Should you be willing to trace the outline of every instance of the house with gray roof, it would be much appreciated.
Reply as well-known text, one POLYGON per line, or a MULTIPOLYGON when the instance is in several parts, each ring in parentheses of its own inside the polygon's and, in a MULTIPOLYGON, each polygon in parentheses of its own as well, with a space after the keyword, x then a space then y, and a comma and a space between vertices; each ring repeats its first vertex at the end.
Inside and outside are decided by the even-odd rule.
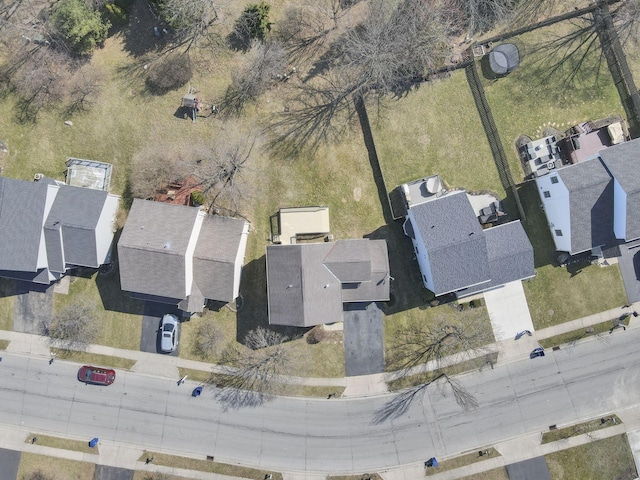
POLYGON ((483 229, 467 193, 463 190, 451 191, 440 190, 427 195, 407 197, 407 213, 403 228, 406 235, 411 238, 422 276, 423 285, 436 295, 454 294, 459 298, 498 287, 510 282, 533 277, 535 273, 534 267, 533 248, 519 220, 483 229))
POLYGON ((606 247, 640 238, 640 218, 637 213, 640 206, 640 138, 612 146, 600 151, 597 157, 558 169, 555 173, 536 178, 536 184, 554 242, 557 251, 566 252, 572 255, 590 251, 597 255, 606 247))
POLYGON ((115 229, 115 219, 119 204, 119 197, 108 192, 66 185, 47 178, 34 182, 0 177, 0 276, 28 281, 41 284, 48 284, 61 278, 67 270, 78 266, 96 268, 108 262, 115 229))
POLYGON ((120 275, 122 289, 139 298, 178 306, 182 310, 189 313, 202 312, 207 300, 230 302, 237 298, 248 233, 248 224, 245 220, 209 215, 195 207, 135 199, 118 244, 120 275))
POLYGON ((389 266, 387 246, 385 240, 353 239, 333 242, 267 246, 266 255, 269 324, 305 327, 342 321, 343 303, 356 302, 389 301, 389 266))

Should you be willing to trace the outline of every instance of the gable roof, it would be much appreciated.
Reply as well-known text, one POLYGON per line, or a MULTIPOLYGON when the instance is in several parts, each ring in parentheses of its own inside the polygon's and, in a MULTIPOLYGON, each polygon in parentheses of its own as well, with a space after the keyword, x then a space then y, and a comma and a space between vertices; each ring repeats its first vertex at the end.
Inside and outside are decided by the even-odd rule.
POLYGON ((342 320, 342 302, 371 301, 385 301, 389 299, 389 271, 387 247, 384 240, 357 239, 359 240, 343 240, 333 243, 320 243, 267 246, 266 256, 269 320, 271 324, 305 327, 342 320), (348 274, 348 267, 354 265, 358 271, 357 276, 348 274), (353 252, 357 262, 352 262, 348 252, 353 252), (333 272, 338 272, 345 280, 341 281, 333 272), (368 274, 364 275, 364 264, 368 265, 368 274))
MULTIPOLYGON (((99 264, 97 257, 96 232, 95 230, 109 192, 86 188, 70 186, 65 186, 58 190, 52 207, 48 215, 44 226, 47 239, 55 237, 46 233, 54 229, 62 239, 62 246, 52 246, 54 251, 49 258, 50 245, 48 240, 47 245, 48 258, 58 259, 61 253, 64 252, 64 262, 69 264, 90 266, 99 264)), ((57 272, 64 272, 64 265, 61 270, 50 265, 50 269, 57 272)))
POLYGON ((535 276, 534 261, 534 254, 532 246, 520 221, 518 220, 490 228, 485 230, 486 241, 490 275, 490 287, 502 285, 517 280, 529 278, 535 276))
POLYGON ((597 158, 559 169, 557 173, 569 191, 571 236, 571 245, 572 251, 577 252, 588 250, 594 247, 604 245, 615 240, 613 229, 613 215, 614 207, 613 182, 611 177, 599 158, 597 158))
POLYGON ((186 257, 187 249, 199 212, 198 208, 167 204, 138 199, 134 199, 128 218, 118 243, 121 285, 123 290, 181 300, 188 296, 186 281, 186 257))
POLYGON ((219 216, 206 216, 201 227, 193 258, 193 271, 194 281, 205 298, 228 302, 234 300, 234 287, 235 265, 239 247, 246 227, 246 222, 243 220, 219 216))
POLYGON ((48 187, 46 183, 32 182, 0 177, 0 270, 32 272, 36 272, 37 268, 38 254, 41 238, 45 212, 48 187))
POLYGON ((347 283, 367 281, 371 279, 371 257, 368 240, 345 240, 334 243, 323 261, 324 264, 341 283, 347 283))
POLYGON ((322 264, 322 260, 330 250, 333 245, 326 243, 267 246, 267 280, 269 319, 270 324, 287 325, 301 327, 306 327, 328 322, 334 322, 342 316, 341 285, 334 275, 322 264))
POLYGON ((419 204, 410 208, 421 237, 428 252, 435 292, 438 295, 458 290, 488 281, 490 277, 487 259, 487 247, 482 228, 472 208, 466 193, 461 191, 448 194, 430 201, 419 204))
POLYGON ((610 147, 601 151, 600 154, 603 162, 610 173, 617 181, 627 195, 626 216, 626 239, 629 240, 640 237, 640 204, 640 139, 635 139, 628 142, 624 142, 610 147))

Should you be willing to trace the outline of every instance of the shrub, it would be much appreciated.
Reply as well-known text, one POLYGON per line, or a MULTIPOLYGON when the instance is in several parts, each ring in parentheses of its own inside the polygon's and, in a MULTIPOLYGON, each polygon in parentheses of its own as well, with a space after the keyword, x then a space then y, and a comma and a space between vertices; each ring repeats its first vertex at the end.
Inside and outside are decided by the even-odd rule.
POLYGON ((193 204, 197 206, 206 204, 206 196, 200 191, 196 190, 192 192, 191 193, 191 200, 193 204))
POLYGON ((271 6, 263 1, 258 4, 249 5, 243 12, 241 16, 236 23, 234 31, 237 36, 241 39, 248 40, 257 39, 262 41, 272 27, 268 17, 271 6))
POLYGON ((106 40, 110 26, 110 22, 102 20, 100 13, 92 9, 82 0, 61 0, 54 8, 52 15, 52 19, 54 27, 57 32, 67 43, 72 51, 78 54, 84 55, 89 53, 106 40))
POLYGON ((162 59, 158 64, 150 67, 147 83, 150 88, 158 93, 164 93, 168 91, 176 89, 183 86, 191 79, 192 73, 191 63, 187 54, 170 55, 162 59))

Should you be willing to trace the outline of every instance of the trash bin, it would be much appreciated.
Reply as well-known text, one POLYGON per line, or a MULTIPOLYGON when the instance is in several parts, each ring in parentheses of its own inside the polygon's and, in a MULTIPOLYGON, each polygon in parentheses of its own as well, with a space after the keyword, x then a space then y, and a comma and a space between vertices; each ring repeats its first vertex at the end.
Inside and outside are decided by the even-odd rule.
POLYGON ((89 441, 89 447, 93 448, 98 444, 99 440, 97 437, 95 437, 89 441))
POLYGON ((195 397, 199 396, 201 394, 203 387, 201 386, 199 386, 195 388, 192 393, 192 396, 195 397))

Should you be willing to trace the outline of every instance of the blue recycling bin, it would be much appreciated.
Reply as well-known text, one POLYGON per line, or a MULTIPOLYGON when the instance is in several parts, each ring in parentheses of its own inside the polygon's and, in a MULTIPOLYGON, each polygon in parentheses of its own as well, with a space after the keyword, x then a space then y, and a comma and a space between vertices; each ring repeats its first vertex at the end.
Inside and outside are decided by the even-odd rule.
POLYGON ((434 457, 431 458, 425 462, 425 467, 438 467, 439 465, 437 459, 434 457))
POLYGON ((93 448, 98 444, 99 440, 97 437, 95 437, 89 441, 89 447, 93 448))
POLYGON ((203 387, 202 386, 198 386, 193 390, 192 395, 194 397, 198 397, 202 392, 203 387))

